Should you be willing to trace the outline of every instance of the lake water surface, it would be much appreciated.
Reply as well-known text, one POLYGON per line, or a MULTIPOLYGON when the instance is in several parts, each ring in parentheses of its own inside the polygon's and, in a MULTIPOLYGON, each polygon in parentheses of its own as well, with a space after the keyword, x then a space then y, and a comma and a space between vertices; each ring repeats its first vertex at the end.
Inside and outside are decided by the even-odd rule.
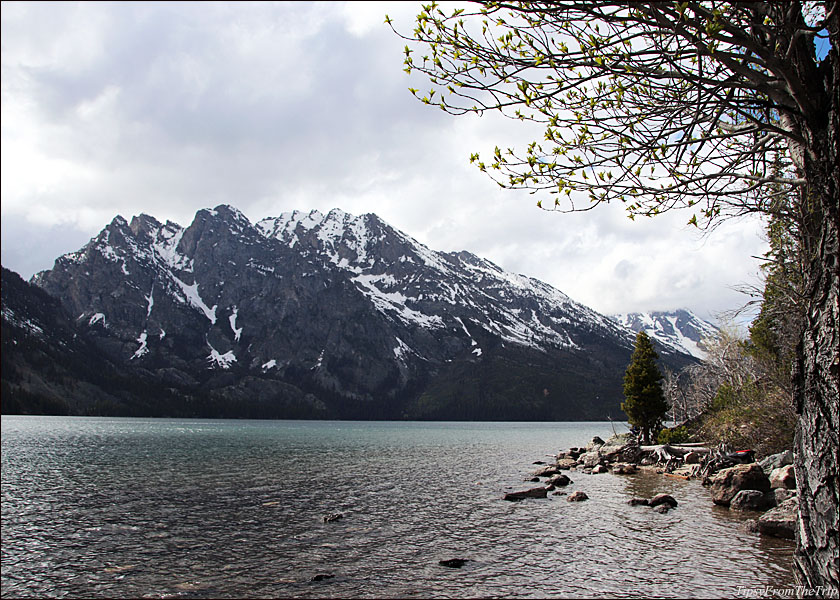
POLYGON ((527 489, 534 462, 570 446, 584 445, 594 434, 605 438, 613 433, 610 423, 455 423, 232 421, 3 416, 2 429, 2 597, 175 597, 192 598, 359 597, 718 598, 739 597, 739 590, 793 586, 791 570, 792 542, 757 537, 738 526, 744 517, 714 506, 701 484, 650 475, 629 476, 570 474, 573 482, 566 491, 584 490, 591 500, 572 504, 559 496, 513 503, 500 500, 506 491, 527 489), (680 504, 666 515, 625 504, 628 497, 650 495, 669 492, 680 504), (470 560, 460 570, 440 566, 437 561, 457 557, 470 560), (342 512, 344 519, 325 524, 324 515, 342 512))

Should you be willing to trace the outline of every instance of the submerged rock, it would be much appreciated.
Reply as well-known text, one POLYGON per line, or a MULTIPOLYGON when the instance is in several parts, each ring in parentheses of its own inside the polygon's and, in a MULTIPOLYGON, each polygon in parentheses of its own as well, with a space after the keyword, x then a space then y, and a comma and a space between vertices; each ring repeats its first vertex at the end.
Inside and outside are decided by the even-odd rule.
POLYGON ((503 500, 510 501, 519 501, 528 498, 546 498, 548 490, 543 487, 538 487, 527 490, 515 492, 509 492, 504 495, 503 500))
POLYGON ((651 498, 648 503, 650 507, 656 507, 662 505, 666 505, 671 508, 675 508, 678 504, 676 500, 671 496, 664 493, 660 493, 651 498))
POLYGON ((574 492, 567 497, 567 502, 578 502, 587 500, 590 498, 583 492, 578 490, 574 492))
POLYGON ((450 568, 460 568, 466 563, 470 561, 468 559, 458 558, 451 558, 453 559, 440 560, 437 564, 450 568))
POLYGON ((344 515, 341 513, 333 513, 326 515, 323 517, 323 521, 326 523, 334 522, 344 518, 344 515))
POLYGON ((668 504, 660 504, 660 505, 653 507, 653 511, 663 514, 667 513, 673 507, 668 504))
POLYGON ((550 485, 559 486, 563 487, 573 483, 569 477, 564 474, 560 474, 552 476, 545 482, 550 485))
POLYGON ((649 500, 645 498, 632 498, 626 502, 631 506, 637 506, 641 505, 648 506, 649 504, 649 500))
POLYGON ((313 576, 310 581, 313 582, 318 582, 334 578, 336 576, 332 574, 318 574, 314 576, 313 576))

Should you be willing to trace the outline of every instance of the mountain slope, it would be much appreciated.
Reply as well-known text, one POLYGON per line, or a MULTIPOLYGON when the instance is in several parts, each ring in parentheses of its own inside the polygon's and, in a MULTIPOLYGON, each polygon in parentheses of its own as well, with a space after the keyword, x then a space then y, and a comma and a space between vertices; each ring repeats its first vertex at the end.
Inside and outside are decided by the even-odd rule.
MULTIPOLYGON (((434 252, 371 214, 356 217, 340 211, 288 213, 253 224, 233 207, 199 211, 188 228, 140 214, 129 223, 118 216, 82 250, 58 258, 53 269, 39 274, 32 280, 58 298, 112 361, 142 367, 166 384, 218 395, 220 389, 240 400, 247 385, 261 387, 266 404, 304 398, 326 416, 349 418, 579 419, 619 416, 620 382, 632 348, 633 333, 538 280, 504 272, 500 267, 466 252, 444 253, 434 252)), ((690 358, 675 351, 663 358, 684 365, 690 358)))
POLYGON ((704 339, 714 336, 718 331, 717 327, 686 309, 668 312, 631 313, 612 316, 618 323, 636 332, 643 330, 663 348, 683 352, 702 360, 706 358, 706 351, 703 344, 704 339))

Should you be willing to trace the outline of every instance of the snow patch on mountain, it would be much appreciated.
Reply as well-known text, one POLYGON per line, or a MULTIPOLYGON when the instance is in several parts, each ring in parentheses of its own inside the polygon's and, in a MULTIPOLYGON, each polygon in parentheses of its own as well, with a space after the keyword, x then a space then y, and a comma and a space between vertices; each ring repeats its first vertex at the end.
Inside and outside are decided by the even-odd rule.
POLYGON ((238 313, 238 307, 234 305, 232 308, 232 313, 229 317, 229 323, 235 337, 235 341, 240 342, 241 334, 243 330, 241 327, 237 328, 236 324, 238 313))
POLYGON ((612 317, 619 323, 635 332, 644 330, 651 338, 656 340, 669 349, 673 349, 684 352, 702 360, 707 359, 707 353, 703 341, 714 336, 718 331, 717 327, 688 310, 681 309, 676 311, 666 312, 634 313, 619 314, 612 317))
POLYGON ((207 360, 211 363, 211 368, 214 367, 226 370, 230 368, 234 362, 238 361, 232 350, 222 354, 210 345, 211 353, 207 356, 207 360))
POLYGON ((217 304, 211 308, 203 301, 198 291, 198 282, 189 285, 173 275, 171 275, 172 279, 177 283, 184 295, 186 303, 202 311, 212 324, 216 323, 216 314, 217 304))
POLYGON ((147 332, 143 331, 139 336, 136 341, 140 344, 139 348, 135 351, 131 358, 131 360, 142 357, 149 352, 147 345, 147 332))

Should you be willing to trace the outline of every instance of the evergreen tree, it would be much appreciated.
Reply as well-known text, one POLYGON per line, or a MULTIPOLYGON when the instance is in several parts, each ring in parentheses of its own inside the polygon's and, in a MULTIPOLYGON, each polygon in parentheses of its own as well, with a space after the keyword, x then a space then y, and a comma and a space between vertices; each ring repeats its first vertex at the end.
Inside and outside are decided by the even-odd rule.
POLYGON ((661 428, 663 418, 669 409, 660 382, 664 378, 655 362, 658 357, 650 339, 644 331, 640 331, 637 336, 634 351, 624 377, 624 389, 625 401, 620 406, 626 414, 630 424, 636 426, 641 430, 644 444, 650 443, 652 433, 657 433, 661 428))

